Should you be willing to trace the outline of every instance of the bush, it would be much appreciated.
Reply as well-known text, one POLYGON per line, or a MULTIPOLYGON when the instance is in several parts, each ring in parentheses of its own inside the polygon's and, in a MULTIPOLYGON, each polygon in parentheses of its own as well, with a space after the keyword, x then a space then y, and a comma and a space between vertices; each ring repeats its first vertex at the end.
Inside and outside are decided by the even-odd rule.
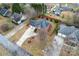
POLYGON ((77 8, 74 9, 75 12, 79 12, 79 7, 77 8))
POLYGON ((0 25, 2 26, 0 27, 3 32, 5 32, 9 30, 9 25, 7 24, 2 24, 4 25, 0 25))

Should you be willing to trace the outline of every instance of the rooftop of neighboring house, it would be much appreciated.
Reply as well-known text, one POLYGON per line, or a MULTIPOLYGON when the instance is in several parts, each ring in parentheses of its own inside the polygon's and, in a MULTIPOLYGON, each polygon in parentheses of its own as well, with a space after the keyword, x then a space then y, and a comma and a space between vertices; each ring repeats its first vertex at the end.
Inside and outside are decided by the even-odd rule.
POLYGON ((69 6, 57 6, 53 9, 57 10, 61 10, 66 11, 71 10, 73 9, 69 6))
POLYGON ((58 32, 67 36, 68 37, 73 39, 73 38, 78 41, 79 41, 79 29, 74 27, 75 26, 67 26, 63 24, 61 24, 60 26, 60 30, 59 28, 58 32))
POLYGON ((63 24, 60 25, 59 33, 61 33, 65 35, 69 35, 77 29, 73 26, 67 26, 63 24))
POLYGON ((8 9, 4 8, 0 8, 0 13, 3 17, 4 16, 10 17, 11 15, 11 13, 8 9))
POLYGON ((74 10, 70 7, 61 7, 63 11, 71 11, 74 10))
POLYGON ((79 42, 79 30, 77 30, 73 32, 69 37, 71 37, 77 39, 79 42))
POLYGON ((7 10, 8 9, 2 8, 0 8, 0 14, 4 14, 7 10))
POLYGON ((12 15, 12 19, 16 21, 17 22, 21 19, 21 15, 17 13, 15 13, 12 15))

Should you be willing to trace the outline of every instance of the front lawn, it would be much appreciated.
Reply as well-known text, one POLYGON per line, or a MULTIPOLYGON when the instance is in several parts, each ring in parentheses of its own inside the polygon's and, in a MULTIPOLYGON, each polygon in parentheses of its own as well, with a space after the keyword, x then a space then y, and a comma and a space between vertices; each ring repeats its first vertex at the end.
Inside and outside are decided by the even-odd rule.
MULTIPOLYGON (((0 16, 0 33, 4 35, 5 35, 13 29, 15 25, 14 25, 10 19, 2 16, 0 16), (3 31, 2 27, 4 24, 8 24, 6 25, 10 28, 8 30, 4 31, 3 31)), ((5 27, 4 29, 6 29, 5 27)))

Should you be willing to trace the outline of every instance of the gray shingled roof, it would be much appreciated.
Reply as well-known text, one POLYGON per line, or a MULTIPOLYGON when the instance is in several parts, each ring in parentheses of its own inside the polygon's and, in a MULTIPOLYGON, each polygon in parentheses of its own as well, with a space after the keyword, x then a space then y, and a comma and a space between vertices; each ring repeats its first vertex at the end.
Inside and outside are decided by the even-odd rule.
POLYGON ((72 27, 64 25, 60 25, 60 28, 58 32, 64 34, 65 35, 69 35, 75 31, 77 29, 75 27, 71 26, 72 27))
POLYGON ((76 39, 74 40, 79 41, 79 29, 74 27, 75 26, 67 26, 63 24, 62 25, 61 23, 60 28, 58 32, 63 34, 69 37, 69 38, 76 39))
POLYGON ((78 40, 79 42, 79 30, 78 30, 73 33, 77 36, 76 37, 78 40))
POLYGON ((11 18, 17 22, 21 20, 22 15, 18 14, 19 13, 14 13, 11 18))

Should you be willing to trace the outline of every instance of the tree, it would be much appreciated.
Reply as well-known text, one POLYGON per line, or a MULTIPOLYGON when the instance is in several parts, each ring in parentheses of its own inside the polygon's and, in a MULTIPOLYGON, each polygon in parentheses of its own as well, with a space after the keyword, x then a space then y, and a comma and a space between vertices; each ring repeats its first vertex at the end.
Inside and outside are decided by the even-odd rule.
POLYGON ((37 14, 38 15, 43 14, 47 12, 47 6, 46 5, 42 3, 43 4, 31 4, 31 5, 35 10, 37 14))
POLYGON ((74 9, 75 12, 79 12, 79 7, 75 8, 74 9))
POLYGON ((79 27, 79 15, 74 15, 73 17, 74 21, 74 25, 77 27, 79 27))
POLYGON ((32 17, 36 16, 36 10, 35 12, 34 8, 31 7, 30 4, 20 4, 20 6, 21 6, 23 10, 23 14, 28 18, 32 18, 32 17))
POLYGON ((5 32, 9 30, 9 28, 8 24, 2 24, 4 25, 0 25, 2 26, 0 27, 3 32, 5 32))
POLYGON ((56 23, 56 26, 55 31, 57 35, 58 33, 59 27, 59 23, 56 23))
POLYGON ((66 23, 68 25, 73 25, 77 27, 79 27, 79 15, 75 14, 77 13, 68 12, 64 12, 61 16, 65 16, 63 17, 64 23, 66 23), (65 19, 65 20, 64 21, 64 19, 65 19))
POLYGON ((20 6, 19 3, 13 3, 12 8, 12 13, 14 13, 15 12, 21 14, 19 13, 23 12, 23 10, 20 6))
POLYGON ((43 49, 44 49, 47 44, 47 34, 45 30, 41 29, 40 29, 38 33, 38 38, 40 41, 40 48, 43 49))
POLYGON ((72 25, 74 21, 73 17, 74 15, 74 13, 69 11, 66 11, 62 12, 60 16, 64 19, 62 21, 68 25, 72 25))
POLYGON ((7 9, 11 8, 10 7, 10 4, 3 3, 2 6, 3 7, 7 9))

